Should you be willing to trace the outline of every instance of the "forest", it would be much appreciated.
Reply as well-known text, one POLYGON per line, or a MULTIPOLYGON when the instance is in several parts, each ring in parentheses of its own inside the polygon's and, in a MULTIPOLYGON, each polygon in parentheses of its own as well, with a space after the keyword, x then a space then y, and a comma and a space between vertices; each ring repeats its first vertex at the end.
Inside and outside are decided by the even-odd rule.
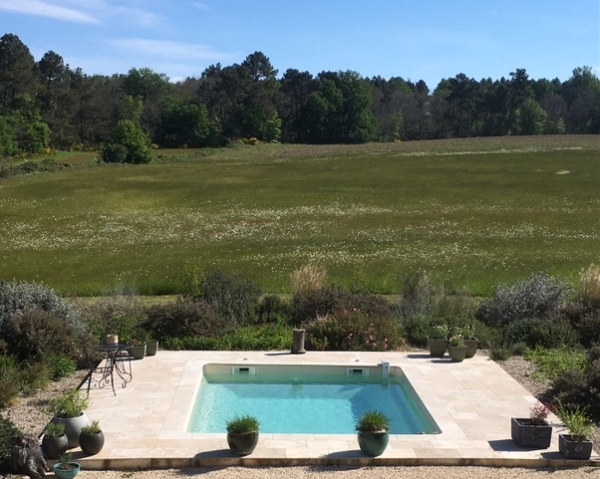
POLYGON ((355 71, 324 71, 317 74, 290 68, 280 76, 265 54, 257 52, 248 55, 242 63, 228 66, 212 65, 205 69, 199 78, 190 78, 174 83, 166 75, 147 68, 131 68, 127 74, 88 75, 79 68, 71 68, 57 52, 49 51, 36 61, 27 46, 13 33, 0 37, 0 157, 40 153, 53 149, 86 149, 114 143, 117 126, 125 120, 130 129, 142 131, 149 141, 162 148, 189 148, 225 145, 243 139, 255 141, 318 144, 340 144, 486 136, 558 134, 600 134, 600 80, 589 66, 576 67, 568 80, 530 78, 524 68, 517 68, 505 78, 476 80, 461 73, 452 78, 442 78, 432 91, 423 80, 415 82, 398 77, 387 79, 379 77, 365 78, 355 71))

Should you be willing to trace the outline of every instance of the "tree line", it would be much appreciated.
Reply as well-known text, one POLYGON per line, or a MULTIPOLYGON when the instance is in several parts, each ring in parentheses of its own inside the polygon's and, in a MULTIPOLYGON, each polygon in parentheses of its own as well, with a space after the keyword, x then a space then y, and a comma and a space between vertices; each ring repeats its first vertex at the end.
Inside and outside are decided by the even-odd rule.
POLYGON ((37 62, 25 44, 13 33, 0 37, 0 155, 9 156, 25 152, 37 153, 51 147, 59 149, 91 147, 113 144, 124 128, 142 131, 150 141, 166 148, 220 146, 242 138, 293 143, 326 144, 484 136, 554 134, 600 134, 600 81, 590 67, 577 67, 567 81, 529 78, 525 69, 517 69, 506 78, 474 80, 462 73, 440 81, 432 92, 423 80, 415 82, 398 77, 387 79, 381 77, 365 78, 355 71, 324 71, 317 74, 290 68, 280 75, 262 52, 251 53, 242 63, 228 66, 211 65, 198 77, 172 83, 167 76, 147 68, 131 68, 127 74, 87 75, 79 68, 72 69, 57 52, 49 51, 37 62))

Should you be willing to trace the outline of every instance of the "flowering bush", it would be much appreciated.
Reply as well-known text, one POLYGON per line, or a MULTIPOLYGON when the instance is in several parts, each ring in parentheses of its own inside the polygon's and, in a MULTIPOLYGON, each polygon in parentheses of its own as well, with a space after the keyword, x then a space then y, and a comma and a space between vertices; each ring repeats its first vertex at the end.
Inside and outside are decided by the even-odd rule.
POLYGON ((547 417, 550 411, 548 407, 543 404, 539 403, 530 409, 530 423, 534 425, 547 425, 547 417))

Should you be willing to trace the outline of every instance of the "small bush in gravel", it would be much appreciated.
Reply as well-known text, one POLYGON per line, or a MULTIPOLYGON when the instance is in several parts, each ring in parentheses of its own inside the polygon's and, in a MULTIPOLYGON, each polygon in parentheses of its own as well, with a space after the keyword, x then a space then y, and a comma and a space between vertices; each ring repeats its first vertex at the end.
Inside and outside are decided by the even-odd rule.
POLYGON ((14 356, 4 355, 0 355, 0 408, 4 408, 10 406, 15 400, 21 389, 21 369, 17 361, 14 356))
POLYGON ((565 370, 554 379, 550 390, 550 394, 555 400, 559 401, 568 409, 583 408, 590 416, 596 422, 600 421, 600 359, 596 359, 588 363, 584 371, 578 370, 565 370))
POLYGON ((49 358, 48 365, 50 372, 50 380, 57 381, 75 372, 77 368, 77 364, 70 358, 66 356, 62 355, 54 355, 49 358))
POLYGON ((493 298, 482 302, 476 312, 476 318, 490 326, 496 327, 503 326, 520 319, 533 318, 557 318, 571 292, 570 286, 560 280, 545 273, 530 276, 525 280, 510 286, 502 285, 496 291, 493 298))
POLYGON ((11 452, 13 440, 16 436, 22 435, 22 433, 14 424, 10 419, 0 417, 0 472, 4 473, 8 473, 12 471, 11 458, 11 452))

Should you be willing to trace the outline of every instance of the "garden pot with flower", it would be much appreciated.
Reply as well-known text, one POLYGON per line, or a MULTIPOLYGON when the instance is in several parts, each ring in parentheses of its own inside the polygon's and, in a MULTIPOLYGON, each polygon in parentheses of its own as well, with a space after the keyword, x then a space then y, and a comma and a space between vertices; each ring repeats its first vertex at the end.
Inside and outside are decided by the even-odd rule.
POLYGON ((57 459, 68 450, 68 438, 64 431, 66 426, 62 423, 49 422, 45 428, 42 440, 42 448, 45 454, 48 459, 57 459))
POLYGON ((452 362, 461 362, 465 359, 467 352, 467 347, 461 334, 456 334, 450 338, 449 343, 449 351, 452 362))
POLYGON ((95 420, 90 423, 89 425, 82 428, 79 438, 79 444, 82 452, 88 455, 94 455, 99 453, 103 448, 105 440, 104 434, 99 425, 99 421, 95 420))
POLYGON ((240 456, 250 455, 254 450, 258 443, 259 435, 259 422, 256 417, 248 414, 243 416, 236 416, 226 422, 227 438, 227 442, 232 452, 240 456))
POLYGON ((530 418, 511 418, 511 436, 513 441, 520 447, 534 449, 546 449, 550 447, 552 432, 552 427, 547 421, 547 417, 550 410, 542 404, 538 404, 530 409, 530 418))
POLYGON ((440 358, 444 356, 446 352, 448 345, 448 327, 444 324, 436 324, 431 327, 428 335, 427 342, 428 349, 431 357, 435 357, 440 358))
POLYGON ((593 442, 589 439, 593 431, 593 424, 587 415, 579 408, 572 410, 566 410, 560 405, 558 414, 564 424, 569 430, 569 434, 563 433, 559 434, 559 452, 567 459, 589 460, 593 449, 593 442))
POLYGON ((89 419, 85 411, 88 405, 88 400, 80 395, 79 389, 72 389, 54 398, 50 399, 45 407, 46 412, 54 414, 52 422, 64 424, 64 431, 68 439, 68 448, 73 448, 79 446, 79 435, 83 427, 89 425, 89 419))
POLYGON ((472 325, 470 325, 463 329, 463 336, 466 347, 467 345, 467 350, 465 358, 470 358, 474 357, 477 351, 479 343, 472 325))
POLYGON ((139 341, 134 338, 129 341, 130 348, 128 350, 129 354, 135 359, 143 359, 146 354, 146 348, 147 346, 145 341, 139 341))

